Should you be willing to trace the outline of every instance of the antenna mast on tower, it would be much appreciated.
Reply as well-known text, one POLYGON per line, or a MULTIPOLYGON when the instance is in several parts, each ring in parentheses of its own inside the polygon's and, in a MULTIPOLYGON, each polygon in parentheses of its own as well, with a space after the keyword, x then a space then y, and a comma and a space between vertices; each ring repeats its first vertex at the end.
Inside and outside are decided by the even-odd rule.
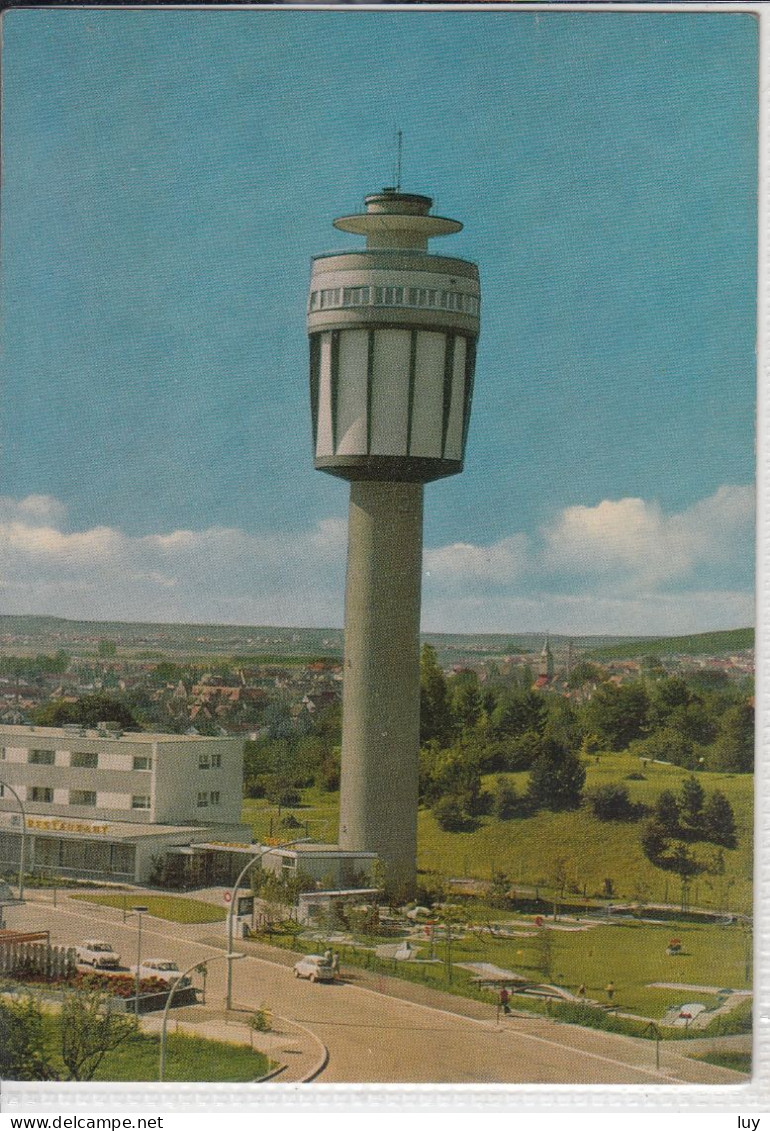
POLYGON ((402 130, 396 130, 396 160, 394 181, 396 192, 400 192, 401 183, 402 149, 402 130))

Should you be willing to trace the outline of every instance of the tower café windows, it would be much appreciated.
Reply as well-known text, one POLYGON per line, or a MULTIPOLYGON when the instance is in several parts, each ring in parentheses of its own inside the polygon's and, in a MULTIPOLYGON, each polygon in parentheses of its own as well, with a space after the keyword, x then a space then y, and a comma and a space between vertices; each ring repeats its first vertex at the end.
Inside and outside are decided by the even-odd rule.
POLYGON ((457 311, 475 316, 479 315, 479 300, 478 296, 457 291, 432 288, 393 286, 365 286, 325 288, 310 292, 309 311, 366 306, 399 306, 411 308, 431 308, 457 311))

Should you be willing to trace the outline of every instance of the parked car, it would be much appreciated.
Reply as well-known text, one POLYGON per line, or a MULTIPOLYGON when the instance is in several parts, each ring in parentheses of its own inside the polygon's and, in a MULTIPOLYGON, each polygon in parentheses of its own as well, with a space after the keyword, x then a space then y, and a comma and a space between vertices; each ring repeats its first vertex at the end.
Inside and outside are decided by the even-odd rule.
MULTIPOLYGON (((191 985, 191 979, 188 975, 182 979, 178 964, 172 960, 161 958, 148 958, 143 960, 138 969, 139 979, 155 979, 164 984, 169 988, 173 985, 177 985, 181 988, 191 985)), ((137 976, 137 967, 133 966, 130 973, 135 977, 137 976)))
POLYGON ((335 977, 335 971, 333 965, 322 955, 307 955, 295 964, 294 969, 296 978, 308 978, 311 982, 326 981, 333 981, 335 977))
POLYGON ((87 964, 97 968, 114 968, 120 965, 120 955, 115 952, 111 944, 103 940, 91 939, 85 941, 76 948, 76 961, 80 964, 87 964))

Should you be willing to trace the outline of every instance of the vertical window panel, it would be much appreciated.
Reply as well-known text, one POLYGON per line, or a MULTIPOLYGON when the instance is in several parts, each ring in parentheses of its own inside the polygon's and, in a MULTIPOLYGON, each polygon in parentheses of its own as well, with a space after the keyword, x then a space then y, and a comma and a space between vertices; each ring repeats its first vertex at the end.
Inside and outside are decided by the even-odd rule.
POLYGON ((318 399, 318 417, 316 447, 316 458, 324 457, 333 455, 332 440, 331 392, 331 334, 325 333, 321 335, 320 358, 320 373, 318 399))
POLYGON ((410 455, 418 457, 441 458, 443 392, 446 339, 444 334, 420 331, 417 336, 416 377, 411 434, 410 455))
POLYGON ((378 330, 375 335, 374 362, 372 394, 371 455, 407 455, 408 400, 411 335, 409 331, 397 330, 378 330))
POLYGON ((457 460, 462 459, 462 449, 465 395, 466 340, 464 336, 457 335, 455 343, 452 383, 451 400, 444 455, 446 459, 457 460))
POLYGON ((343 455, 366 454, 367 436, 367 378, 368 356, 368 332, 364 330, 343 331, 340 335, 337 399, 337 419, 335 433, 337 437, 336 454, 343 455))

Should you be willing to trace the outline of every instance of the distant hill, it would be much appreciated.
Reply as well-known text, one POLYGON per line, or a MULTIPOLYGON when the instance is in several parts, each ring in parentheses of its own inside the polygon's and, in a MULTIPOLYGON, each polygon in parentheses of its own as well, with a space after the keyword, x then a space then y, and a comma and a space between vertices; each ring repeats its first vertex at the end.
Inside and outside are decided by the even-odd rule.
POLYGON ((615 658, 633 658, 649 655, 659 656, 666 655, 720 655, 740 652, 754 647, 755 633, 754 628, 741 628, 677 637, 633 638, 620 643, 601 646, 590 650, 590 658, 609 660, 615 658))
MULTIPOLYGON (((341 657, 344 641, 343 629, 264 626, 82 621, 43 615, 0 615, 0 645, 8 650, 42 651, 60 648, 94 650, 98 641, 111 641, 124 651, 160 657, 165 654, 197 656, 210 655, 248 657, 341 657)), ((551 649, 560 654, 571 643, 576 653, 595 659, 631 658, 647 655, 696 654, 720 655, 754 647, 754 629, 746 628, 681 637, 624 637, 616 635, 574 636, 550 634, 551 649)), ((541 651, 546 634, 540 633, 455 634, 424 633, 422 639, 435 647, 443 662, 479 661, 489 657, 536 653, 541 651)))

